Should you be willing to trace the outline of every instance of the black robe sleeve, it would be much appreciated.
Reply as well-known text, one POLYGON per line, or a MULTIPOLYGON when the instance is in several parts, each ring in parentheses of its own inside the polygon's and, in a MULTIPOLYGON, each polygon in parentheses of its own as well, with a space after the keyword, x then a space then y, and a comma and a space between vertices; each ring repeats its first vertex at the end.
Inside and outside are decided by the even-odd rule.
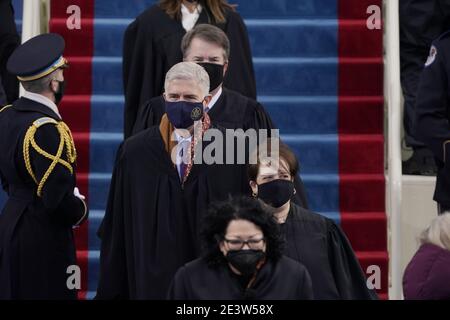
POLYGON ((173 281, 172 281, 168 291, 168 300, 188 300, 189 296, 187 292, 185 281, 186 277, 185 272, 185 268, 183 265, 177 272, 174 277, 173 281))
POLYGON ((253 99, 256 99, 256 84, 251 51, 247 29, 242 19, 238 13, 233 11, 230 11, 227 17, 225 31, 230 41, 230 49, 229 68, 225 77, 224 82, 225 87, 236 91, 244 95, 253 99))
MULTIPOLYGON (((151 52, 152 40, 150 36, 147 43, 138 42, 138 36, 141 31, 139 21, 136 20, 129 25, 124 34, 123 51, 123 80, 125 100, 124 117, 124 137, 126 138, 130 136, 136 116, 141 94, 141 88, 143 80, 143 74, 146 69, 146 59, 144 59, 144 52, 151 52), (136 71, 140 69, 142 73, 136 71)), ((151 90, 151 86, 149 86, 147 90, 151 90)))
POLYGON ((164 100, 161 96, 151 99, 142 105, 139 109, 138 115, 134 124, 133 131, 132 135, 134 135, 152 126, 159 125, 161 119, 165 112, 164 100))
POLYGON ((98 231, 98 235, 101 239, 100 274, 97 292, 96 299, 129 299, 128 289, 127 272, 125 250, 124 221, 124 200, 122 187, 120 188, 123 177, 121 165, 122 145, 118 148, 114 171, 112 177, 105 216, 98 231))
MULTIPOLYGON (((74 173, 71 173, 64 165, 57 164, 52 172, 46 181, 42 190, 42 200, 45 207, 51 212, 56 212, 59 214, 54 218, 66 225, 78 225, 87 218, 87 208, 84 201, 73 195, 75 183, 74 173), (60 212, 64 212, 63 216, 59 215, 60 212)), ((45 151, 56 156, 60 141, 60 137, 59 133, 54 125, 49 124, 41 127, 36 131, 35 138, 37 144, 45 151)), ((37 153, 34 149, 30 149, 30 159, 31 165, 38 181, 41 181, 52 162, 52 161, 37 153)), ((65 153, 63 150, 62 157, 66 162, 65 153)))
POLYGON ((365 276, 347 238, 340 228, 333 222, 329 221, 328 241, 329 249, 329 254, 331 266, 336 285, 340 295, 340 299, 345 300, 373 300, 378 299, 377 294, 372 290, 368 289, 365 276))

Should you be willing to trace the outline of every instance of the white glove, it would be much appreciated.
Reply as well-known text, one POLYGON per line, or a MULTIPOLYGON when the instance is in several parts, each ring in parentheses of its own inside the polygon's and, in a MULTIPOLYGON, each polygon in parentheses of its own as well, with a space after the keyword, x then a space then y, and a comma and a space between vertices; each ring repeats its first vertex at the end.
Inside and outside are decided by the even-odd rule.
POLYGON ((74 189, 73 195, 82 200, 85 200, 85 196, 81 194, 80 193, 78 188, 76 186, 74 189))

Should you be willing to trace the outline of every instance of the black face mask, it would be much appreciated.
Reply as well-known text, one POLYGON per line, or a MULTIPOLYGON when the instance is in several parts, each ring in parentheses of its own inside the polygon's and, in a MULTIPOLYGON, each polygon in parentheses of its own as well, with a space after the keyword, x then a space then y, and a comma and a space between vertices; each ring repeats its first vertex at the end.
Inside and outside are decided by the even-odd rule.
POLYGON ((289 180, 278 179, 262 184, 258 185, 258 197, 266 203, 274 208, 278 208, 288 202, 294 193, 294 186, 293 182, 289 180))
POLYGON ((265 257, 265 253, 261 250, 244 250, 240 249, 242 250, 237 250, 229 251, 226 256, 227 261, 243 275, 251 275, 255 273, 258 263, 262 261, 265 257))
POLYGON ((211 63, 198 63, 198 65, 202 66, 206 71, 208 74, 210 81, 210 92, 218 88, 219 86, 223 81, 223 73, 224 65, 217 64, 211 63))
POLYGON ((58 105, 61 101, 64 95, 65 87, 65 81, 61 81, 55 80, 56 81, 59 83, 58 91, 54 92, 55 100, 55 104, 58 105))

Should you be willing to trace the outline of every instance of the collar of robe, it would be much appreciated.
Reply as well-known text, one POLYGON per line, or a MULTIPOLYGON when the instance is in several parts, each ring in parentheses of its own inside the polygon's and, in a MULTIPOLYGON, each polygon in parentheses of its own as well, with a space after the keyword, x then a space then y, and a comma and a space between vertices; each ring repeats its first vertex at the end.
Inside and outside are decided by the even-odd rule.
MULTIPOLYGON (((201 130, 194 130, 194 134, 189 150, 189 162, 186 169, 185 174, 182 180, 182 184, 183 186, 188 177, 191 171, 194 162, 193 159, 195 155, 194 151, 197 144, 202 139, 205 132, 210 128, 211 124, 210 118, 206 112, 201 121, 202 122, 197 122, 197 125, 201 125, 201 130)), ((169 156, 169 158, 172 153, 172 149, 177 146, 177 139, 171 139, 175 129, 169 120, 167 114, 164 114, 162 118, 160 123, 159 128, 164 144, 165 149, 169 156)))

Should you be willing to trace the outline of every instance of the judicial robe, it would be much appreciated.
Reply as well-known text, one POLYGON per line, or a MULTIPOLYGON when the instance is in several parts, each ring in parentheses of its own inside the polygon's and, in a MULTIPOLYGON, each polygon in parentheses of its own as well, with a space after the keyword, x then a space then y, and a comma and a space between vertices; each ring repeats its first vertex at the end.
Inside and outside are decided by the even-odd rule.
MULTIPOLYGON (((177 63, 182 61, 181 41, 186 32, 181 22, 170 18, 158 5, 154 5, 142 13, 129 25, 124 34, 123 57, 123 76, 125 100, 124 134, 127 139, 131 134, 139 106, 151 98, 162 94, 164 86, 165 75, 170 68, 177 63)), ((210 12, 204 6, 196 24, 212 24, 222 29, 227 35, 230 41, 230 48, 229 67, 224 82, 226 86, 252 98, 256 98, 256 88, 252 58, 247 30, 243 21, 238 13, 230 10, 225 11, 226 22, 222 24, 215 23, 210 12)))
MULTIPOLYGON (((198 237, 202 215, 212 201, 226 200, 230 195, 242 193, 242 189, 246 182, 244 165, 219 165, 195 164, 182 187, 177 169, 173 164, 165 146, 158 126, 154 126, 124 141, 118 151, 105 216, 98 233, 102 241, 100 261, 100 278, 96 299, 165 299, 169 285, 177 269, 187 262, 200 256, 200 246, 198 237)), ((204 142, 203 149, 209 144, 204 142)))
POLYGON ((305 265, 311 276, 315 299, 377 299, 376 293, 366 287, 366 279, 348 240, 342 231, 332 220, 310 211, 304 209, 292 203, 285 223, 280 225, 286 241, 286 249, 284 254, 305 265))
MULTIPOLYGON (((34 136, 37 145, 46 152, 56 156, 60 141, 60 135, 54 123, 62 120, 49 107, 23 97, 14 102, 12 106, 0 111, 0 175, 2 185, 8 196, 7 201, 0 215, 0 299, 77 299, 77 290, 70 290, 67 285, 68 276, 67 267, 77 264, 73 231, 72 227, 87 218, 87 211, 84 202, 72 194, 76 183, 75 171, 71 172, 58 162, 45 183, 41 195, 37 196, 37 186, 26 168, 23 147, 25 134, 30 126, 38 119, 43 119, 48 123, 38 128, 34 136)), ((41 181, 53 161, 30 148, 29 159, 37 181, 41 181)), ((64 147, 61 158, 68 162, 66 155, 67 148, 64 147)))
MULTIPOLYGON (((276 129, 269 115, 261 104, 255 100, 244 96, 235 91, 222 87, 222 94, 212 108, 208 113, 213 124, 228 129, 242 129, 245 131, 248 129, 276 129)), ((133 134, 137 133, 159 123, 165 112, 165 101, 162 95, 151 99, 141 106, 133 130, 133 134)), ((308 208, 306 192, 301 178, 297 176, 294 181, 296 190, 296 194, 294 198, 295 202, 305 208, 308 208)), ((246 191, 250 192, 250 188, 246 191)))
POLYGON ((169 291, 168 298, 174 300, 292 300, 309 300, 313 298, 311 279, 306 268, 300 263, 283 255, 277 262, 270 261, 266 262, 258 272, 254 283, 247 290, 242 286, 240 282, 225 263, 217 266, 209 266, 207 262, 203 257, 186 264, 178 270, 170 287, 169 291))

